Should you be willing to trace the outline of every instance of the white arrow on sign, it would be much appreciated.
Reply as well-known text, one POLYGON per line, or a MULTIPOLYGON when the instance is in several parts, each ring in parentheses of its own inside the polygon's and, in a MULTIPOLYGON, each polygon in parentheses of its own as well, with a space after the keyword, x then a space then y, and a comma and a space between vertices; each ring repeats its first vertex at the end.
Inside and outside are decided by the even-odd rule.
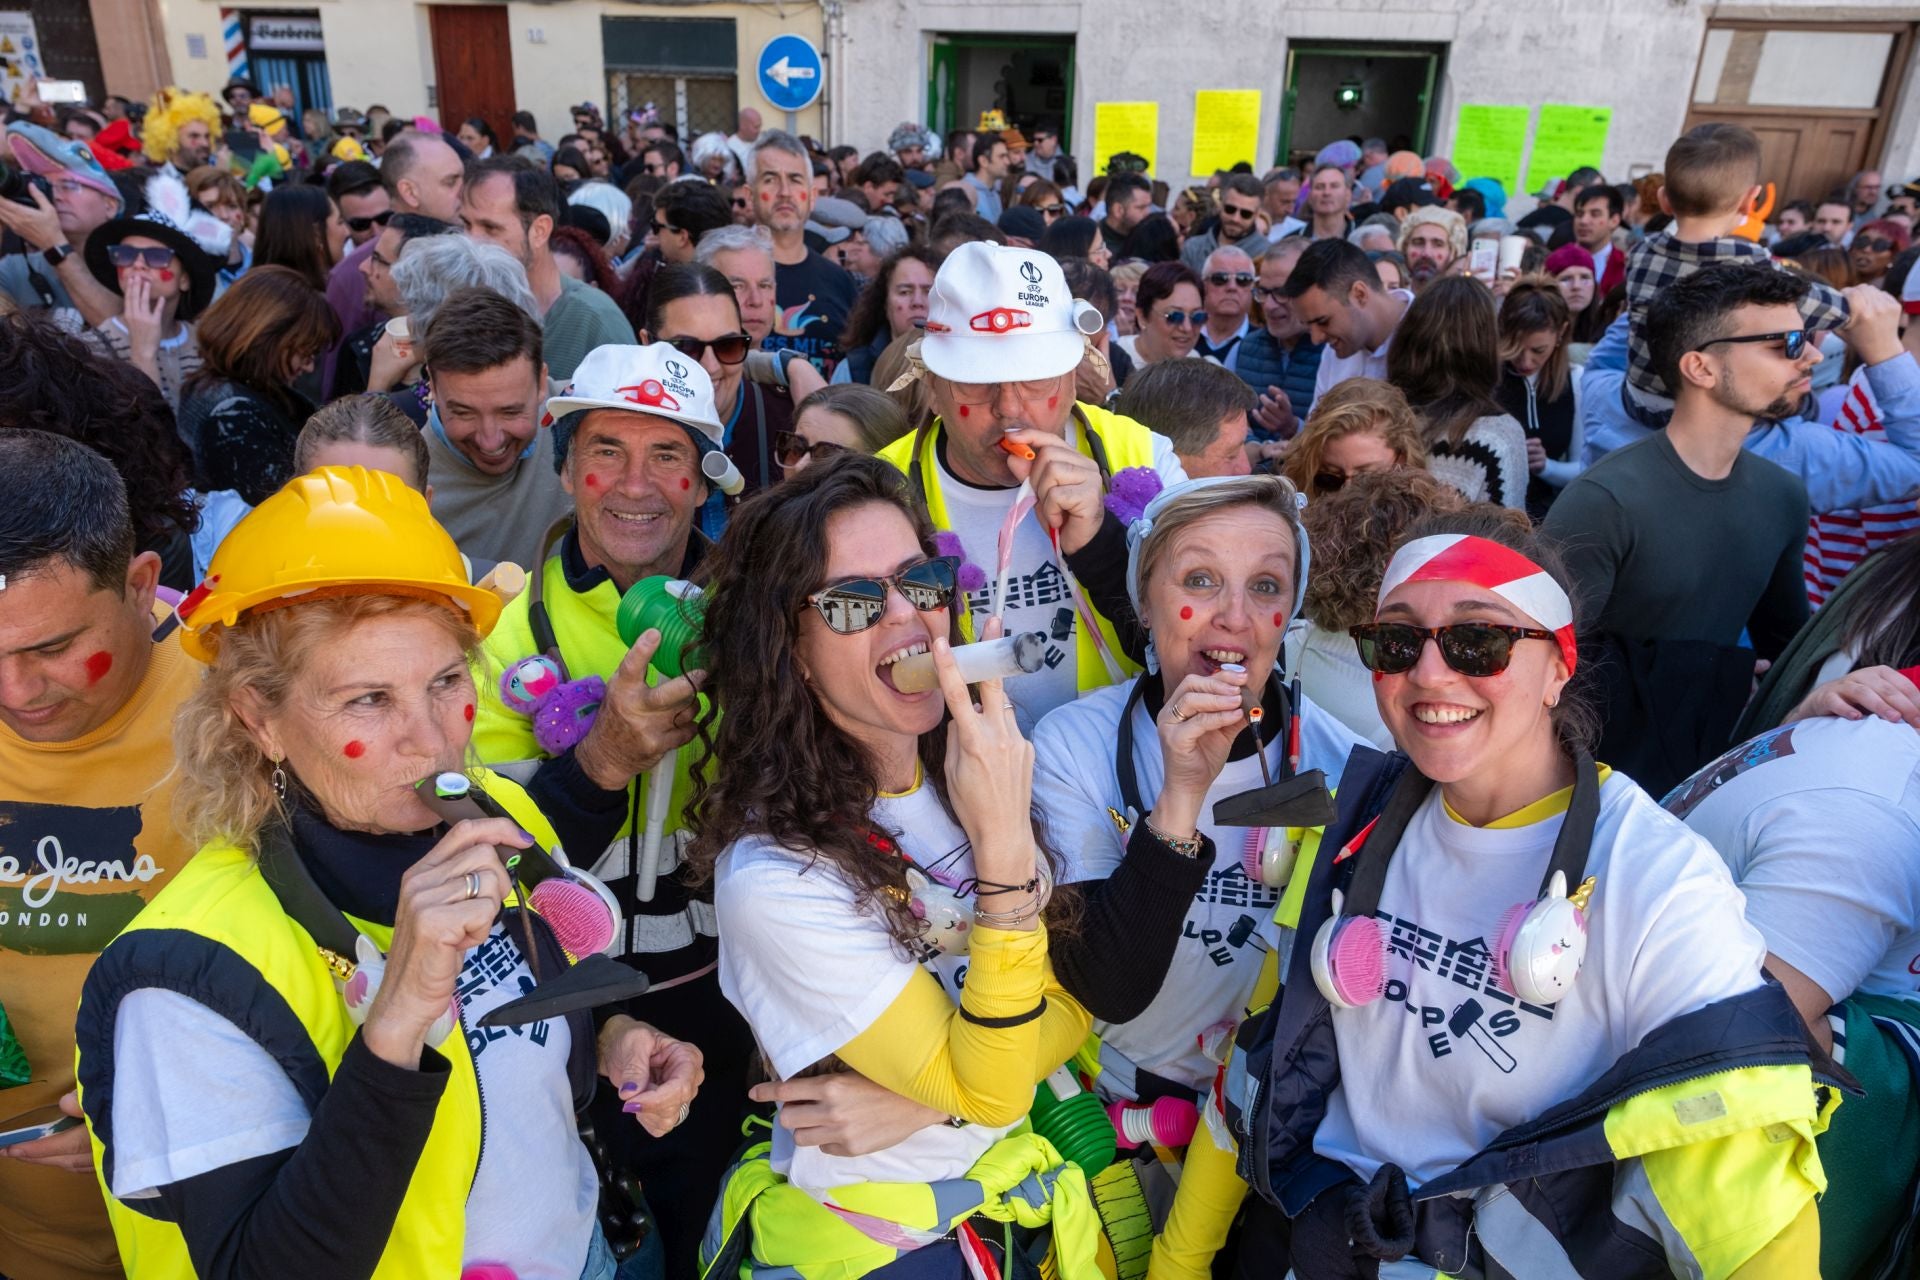
POLYGON ((816 78, 816 69, 812 67, 796 67, 791 65, 788 57, 784 55, 767 69, 767 75, 784 89, 790 86, 792 80, 810 80, 816 78))

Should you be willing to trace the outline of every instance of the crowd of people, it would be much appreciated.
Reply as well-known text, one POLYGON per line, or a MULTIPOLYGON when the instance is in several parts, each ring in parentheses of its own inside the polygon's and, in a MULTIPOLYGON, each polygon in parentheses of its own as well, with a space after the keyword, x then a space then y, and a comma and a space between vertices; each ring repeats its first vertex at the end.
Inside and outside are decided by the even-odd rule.
POLYGON ((1590 168, 1547 182, 1517 216, 1500 182, 1376 138, 1335 139, 1302 163, 1171 190, 1128 152, 1084 179, 1055 122, 988 119, 943 138, 908 122, 867 153, 763 127, 682 137, 649 109, 609 126, 591 103, 550 143, 536 124, 306 112, 237 79, 223 93, 11 110, 0 148, 0 1280, 319 1277, 1201 1280, 1208 1275, 1870 1277, 1910 1273, 1920 1182, 1920 463, 1920 190, 1862 172, 1830 200, 1754 216, 1768 174, 1754 134, 1726 123, 1690 129, 1652 177, 1615 185, 1590 168))

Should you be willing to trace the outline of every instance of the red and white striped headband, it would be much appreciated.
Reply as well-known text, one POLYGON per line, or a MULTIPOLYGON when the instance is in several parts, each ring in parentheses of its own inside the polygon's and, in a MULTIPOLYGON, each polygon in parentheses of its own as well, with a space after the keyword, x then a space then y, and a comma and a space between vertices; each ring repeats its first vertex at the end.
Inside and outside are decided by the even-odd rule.
POLYGON ((1452 581, 1466 582, 1494 593, 1556 636, 1570 675, 1577 665, 1572 603, 1563 588, 1539 565, 1513 549, 1481 537, 1449 533, 1417 539, 1402 546, 1393 557, 1382 580, 1375 608, 1383 605, 1391 593, 1408 582, 1452 581))

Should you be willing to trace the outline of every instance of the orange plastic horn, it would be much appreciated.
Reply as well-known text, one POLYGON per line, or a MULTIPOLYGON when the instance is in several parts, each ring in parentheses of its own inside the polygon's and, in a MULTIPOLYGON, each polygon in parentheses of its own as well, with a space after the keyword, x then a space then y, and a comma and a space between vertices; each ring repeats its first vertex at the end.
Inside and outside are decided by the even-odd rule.
POLYGON ((1760 240, 1766 221, 1773 211, 1776 199, 1776 188, 1771 182, 1765 185, 1764 200, 1758 207, 1754 207, 1750 199, 1748 203, 1748 218, 1734 230, 1734 235, 1756 242, 1760 240))

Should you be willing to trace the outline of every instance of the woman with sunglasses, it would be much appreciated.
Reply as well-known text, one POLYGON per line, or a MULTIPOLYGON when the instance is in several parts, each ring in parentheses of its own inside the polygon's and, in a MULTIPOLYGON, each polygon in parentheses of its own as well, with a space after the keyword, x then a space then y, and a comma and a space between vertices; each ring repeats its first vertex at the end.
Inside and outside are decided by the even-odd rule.
POLYGON ((1020 191, 1017 203, 1038 210, 1046 225, 1050 226, 1071 212, 1062 191, 1055 183, 1044 178, 1038 178, 1020 191))
MULTIPOLYGON (((751 338, 743 326, 734 291, 727 278, 712 267, 694 263, 666 265, 654 277, 649 291, 646 320, 637 337, 640 343, 666 342, 706 371, 714 386, 716 411, 726 430, 727 450, 744 478, 747 494, 773 484, 782 477, 775 460, 774 439, 792 427, 795 392, 802 398, 825 384, 809 362, 792 352, 770 353, 762 374, 746 378, 751 338)), ((701 529, 709 538, 717 538, 727 521, 726 498, 716 488, 700 514, 701 529)))
POLYGON ((1234 1136, 1259 1143, 1262 1197, 1291 1217, 1290 1264, 1301 1280, 1383 1273, 1380 1262, 1406 1260, 1448 1273, 1640 1276, 1816 1275, 1816 1194, 1824 1185, 1813 1140, 1838 1092, 1812 1077, 1803 1030, 1787 996, 1761 973, 1766 949, 1718 855, 1629 780, 1590 758, 1591 718, 1567 687, 1577 668, 1569 578, 1519 513, 1478 509, 1417 524, 1387 566, 1372 622, 1351 628, 1402 756, 1356 751, 1340 780, 1340 810, 1313 865, 1277 1005, 1244 1027, 1221 1092, 1234 1136), (1254 1104, 1250 1084, 1275 1082, 1254 1104))
POLYGON ((1343 381, 1320 397, 1289 448, 1281 472, 1312 503, 1334 492, 1358 475, 1402 468, 1426 469, 1428 451, 1417 420, 1403 393, 1391 384, 1371 378, 1353 378, 1343 381))
POLYGON ((838 384, 821 388, 802 400, 796 407, 793 430, 779 434, 775 440, 775 454, 788 477, 810 465, 845 452, 874 454, 907 431, 907 415, 895 399, 868 385, 838 384))
POLYGON ((1118 337, 1114 343, 1127 353, 1137 368, 1167 359, 1195 357, 1195 346, 1207 318, 1202 306, 1202 284, 1197 274, 1180 262, 1158 262, 1148 268, 1141 276, 1135 292, 1135 311, 1138 333, 1118 337))
POLYGON ((1905 224, 1889 219, 1878 219, 1865 224, 1856 231, 1849 247, 1850 260, 1856 282, 1860 284, 1882 286, 1894 258, 1908 248, 1912 233, 1905 224))
POLYGON ((907 245, 888 255, 857 297, 840 344, 847 354, 834 373, 834 382, 871 383, 874 365, 890 344, 921 327, 927 316, 927 304, 940 258, 932 250, 920 245, 907 245))
MULTIPOLYGON (((785 1273, 859 1277, 913 1257, 893 1274, 1032 1276, 1026 1224, 1078 1224, 1054 1238, 1092 1253, 1084 1177, 1031 1135, 1011 1133, 1031 1108, 1035 1086, 1083 1041, 1090 1020, 1048 967, 1051 870, 1029 811, 1033 755, 998 679, 966 687, 947 649, 956 639, 957 563, 935 554, 932 531, 898 470, 875 458, 841 457, 812 468, 740 507, 714 556, 704 615, 709 694, 721 709, 694 802, 697 832, 688 861, 714 876, 722 987, 750 1024, 774 1081, 753 1092, 782 1105, 770 1147, 753 1148, 730 1175, 702 1261, 708 1275, 781 1267, 785 1273), (900 659, 932 652, 941 687, 908 694, 895 681, 900 659), (829 1078, 870 1098, 851 1118, 857 1138, 821 1104, 829 1078)), ((1068 1252, 1056 1273, 1077 1276, 1093 1259, 1068 1252)))

